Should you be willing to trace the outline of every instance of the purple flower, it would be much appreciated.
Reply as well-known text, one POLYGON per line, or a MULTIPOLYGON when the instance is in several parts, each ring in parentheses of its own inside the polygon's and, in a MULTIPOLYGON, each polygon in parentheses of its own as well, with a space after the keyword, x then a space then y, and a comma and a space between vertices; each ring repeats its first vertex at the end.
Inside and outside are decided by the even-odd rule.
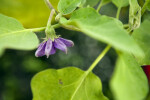
POLYGON ((49 39, 45 42, 41 43, 36 51, 35 55, 36 57, 40 57, 46 55, 48 59, 49 55, 51 55, 56 53, 56 48, 61 50, 67 54, 67 47, 71 47, 75 44, 70 40, 69 40, 62 38, 58 37, 60 38, 56 38, 53 42, 51 39, 49 39))

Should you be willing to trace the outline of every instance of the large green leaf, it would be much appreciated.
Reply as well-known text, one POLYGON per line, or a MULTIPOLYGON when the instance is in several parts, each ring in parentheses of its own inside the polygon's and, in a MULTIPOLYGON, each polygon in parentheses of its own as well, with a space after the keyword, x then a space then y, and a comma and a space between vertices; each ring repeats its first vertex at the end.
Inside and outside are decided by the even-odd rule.
POLYGON ((130 52, 131 52, 139 56, 143 56, 143 52, 142 51, 135 42, 132 37, 129 36, 127 32, 123 29, 123 26, 121 22, 113 18, 112 18, 105 16, 101 16, 92 8, 83 8, 78 10, 73 13, 70 20, 68 21, 64 21, 64 19, 61 23, 65 26, 70 25, 71 27, 73 26, 77 28, 82 32, 91 37, 95 39, 109 44, 115 48, 116 48, 123 51, 130 52))
POLYGON ((129 21, 130 29, 133 30, 139 28, 141 21, 141 8, 138 3, 137 0, 129 0, 130 5, 129 16, 129 21))
POLYGON ((82 0, 60 0, 58 4, 58 11, 65 15, 71 13, 72 12, 81 4, 82 0))
POLYGON ((113 77, 112 78, 110 85, 113 93, 115 97, 115 100, 144 100, 144 98, 146 98, 148 91, 148 82, 146 76, 141 67, 136 61, 134 57, 131 55, 127 54, 123 53, 125 54, 120 54, 116 66, 113 77))
POLYGON ((150 27, 150 21, 149 20, 145 20, 141 25, 139 29, 135 30, 132 36, 133 36, 133 37, 143 50, 145 54, 145 58, 143 58, 137 57, 140 64, 143 65, 150 65, 150 30, 149 25, 150 27))
MULTIPOLYGON (((3 13, 5 15, 16 18, 18 20, 22 23, 24 27, 29 28, 46 26, 47 22, 50 12, 50 11, 44 2, 44 0, 0 0, 0 13, 3 13)), ((57 5, 58 0, 50 0, 56 9, 56 3, 57 5)))
POLYGON ((30 50, 35 48, 36 46, 37 48, 38 43, 38 39, 36 35, 28 29, 24 29, 22 25, 16 20, 10 17, 5 16, 1 14, 0 15, 0 55, 4 49, 7 48, 17 49, 26 50, 30 50))
POLYGON ((123 7, 128 6, 129 2, 129 0, 112 0, 113 3, 119 8, 123 7))
POLYGON ((77 68, 73 67, 67 67, 69 68, 58 69, 60 70, 50 69, 46 70, 41 72, 34 76, 34 77, 32 80, 31 84, 33 95, 33 100, 107 100, 107 98, 103 95, 102 90, 102 85, 100 80, 97 76, 92 73, 87 74, 87 72, 85 72, 77 68))

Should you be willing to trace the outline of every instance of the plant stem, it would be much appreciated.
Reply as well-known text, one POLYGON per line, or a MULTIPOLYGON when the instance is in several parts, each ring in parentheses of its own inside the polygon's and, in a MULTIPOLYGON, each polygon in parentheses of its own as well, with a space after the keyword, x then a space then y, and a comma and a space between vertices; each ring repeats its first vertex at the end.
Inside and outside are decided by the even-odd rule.
POLYGON ((95 67, 101 60, 106 54, 110 49, 111 47, 109 44, 102 52, 96 59, 93 63, 89 68, 87 71, 88 73, 92 71, 95 67))
POLYGON ((120 6, 117 11, 116 18, 119 19, 121 8, 120 6))
POLYGON ((55 11, 56 10, 52 9, 47 23, 47 27, 46 28, 52 27, 51 26, 51 22, 53 17, 55 13, 55 11))
POLYGON ((52 5, 49 1, 50 0, 44 0, 46 4, 50 10, 54 9, 52 5))
POLYGON ((38 28, 28 29, 31 30, 32 32, 36 32, 43 31, 47 28, 45 27, 42 27, 38 28))
MULTIPOLYGON (((43 31, 47 28, 45 27, 42 27, 38 28, 32 28, 27 30, 31 30, 33 32, 38 32, 43 31)), ((51 26, 55 29, 61 27, 61 25, 59 24, 55 24, 51 26)))
POLYGON ((124 24, 123 26, 124 28, 128 28, 129 26, 129 24, 124 24))
POLYGON ((62 24, 61 27, 66 28, 64 29, 72 30, 80 32, 82 31, 80 29, 73 26, 65 25, 62 24))
POLYGON ((98 13, 103 5, 102 2, 104 1, 102 0, 101 1, 97 8, 97 11, 98 13))
POLYGON ((51 26, 55 29, 61 27, 61 24, 57 23, 59 24, 55 24, 51 26))
POLYGON ((53 17, 55 13, 55 11, 56 10, 52 9, 49 17, 45 31, 46 36, 46 40, 47 39, 51 38, 49 39, 54 40, 55 38, 56 37, 57 37, 55 33, 55 29, 53 28, 51 24, 53 17))
POLYGON ((150 1, 150 0, 146 0, 146 1, 143 6, 141 11, 141 15, 143 15, 147 8, 147 6, 150 1))

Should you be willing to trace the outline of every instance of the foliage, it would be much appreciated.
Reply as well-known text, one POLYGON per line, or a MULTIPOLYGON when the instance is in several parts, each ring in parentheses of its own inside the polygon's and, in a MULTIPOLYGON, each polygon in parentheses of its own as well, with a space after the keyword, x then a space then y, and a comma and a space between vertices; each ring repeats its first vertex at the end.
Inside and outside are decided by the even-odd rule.
POLYGON ((119 54, 119 57, 116 66, 114 74, 110 84, 113 92, 115 96, 116 100, 142 100, 147 96, 148 88, 148 84, 147 79, 142 69, 138 63, 136 61, 134 57, 130 54, 119 54))
MULTIPOLYGON (((47 58, 50 55, 55 54, 57 48, 67 53, 67 46, 70 47, 74 44, 71 40, 64 39, 60 41, 60 35, 56 35, 56 29, 61 27, 68 30, 77 31, 86 35, 100 42, 107 44, 107 46, 96 59, 86 71, 81 70, 75 67, 69 67, 56 70, 57 69, 50 69, 40 72, 34 76, 31 82, 31 86, 33 95, 33 100, 97 100, 107 100, 108 98, 103 95, 102 84, 98 76, 91 72, 102 59, 110 49, 112 47, 116 51, 118 55, 118 59, 110 83, 110 88, 112 91, 113 97, 117 100, 141 100, 145 99, 148 93, 148 82, 146 76, 142 70, 141 66, 150 64, 150 56, 149 43, 150 45, 149 36, 149 25, 150 21, 147 19, 142 22, 141 19, 145 13, 149 8, 150 0, 146 0, 142 8, 136 0, 101 0, 99 5, 96 9, 92 7, 98 4, 99 0, 44 0, 50 10, 43 5, 44 2, 32 0, 33 4, 28 7, 27 6, 31 2, 24 0, 19 1, 15 0, 13 4, 13 2, 9 0, 2 0, 0 4, 2 9, 1 12, 7 15, 14 11, 15 12, 13 17, 15 17, 23 23, 25 27, 38 27, 38 28, 29 29, 25 29, 16 19, 0 14, 0 55, 2 55, 7 48, 11 49, 20 50, 31 50, 38 47, 38 54, 39 56, 48 55, 47 58), (117 7, 116 19, 106 15, 101 15, 99 11, 100 11, 101 7, 111 2, 117 7), (129 21, 127 25, 123 24, 123 23, 119 18, 122 7, 125 7, 129 5, 129 21), (37 37, 34 33, 39 32, 45 30, 45 34, 43 42, 38 46, 39 39, 37 37), (16 5, 17 3, 26 4, 26 6, 20 7, 16 5), (45 16, 48 20, 46 27, 46 21, 41 19, 41 18, 45 19, 45 16), (26 12, 29 17, 22 17, 26 12), (37 6, 38 4, 40 9, 36 13, 37 6), (20 13, 16 13, 17 9, 19 9, 20 13), (34 24, 29 26, 29 22, 34 24), (49 19, 47 18, 50 12, 49 19), (12 10, 9 11, 10 7, 12 10), (8 8, 5 6, 8 5, 8 8), (9 2, 10 4, 6 3, 9 2), (38 26, 45 26, 41 27, 38 26), (71 43, 72 45, 68 44, 71 43)), ((35 71, 35 66, 29 70, 35 71)), ((24 63, 30 65, 30 59, 29 62, 24 63)), ((43 68, 36 65, 41 69, 43 68)), ((70 59, 67 60, 69 63, 70 59)))
POLYGON ((36 35, 30 30, 28 29, 24 29, 22 25, 16 20, 12 18, 5 16, 1 14, 0 15, 0 52, 4 52, 2 51, 6 48, 20 49, 27 50, 31 50, 37 47, 38 45, 38 39, 36 35))
MULTIPOLYGON (((120 50, 123 51, 128 52, 132 52, 137 55, 142 56, 143 54, 143 53, 140 48, 136 45, 134 41, 127 33, 123 28, 123 24, 119 21, 113 18, 112 18, 105 16, 101 16, 92 8, 85 8, 78 10, 73 13, 68 23, 67 21, 65 24, 70 25, 76 26, 81 32, 83 32, 89 36, 100 41, 102 41, 108 44, 109 44, 115 48, 120 50), (109 29, 111 30, 106 30, 109 29)), ((61 23, 64 24, 63 22, 61 23)))
POLYGON ((149 30, 150 21, 149 20, 145 20, 142 24, 139 29, 135 30, 132 36, 133 36, 136 41, 139 45, 140 47, 141 45, 141 47, 145 53, 145 57, 142 59, 139 57, 137 57, 140 64, 143 65, 150 65, 150 52, 149 48, 146 47, 149 47, 150 43, 149 37, 150 39, 150 32, 149 34, 150 28, 149 30))
POLYGON ((51 99, 60 100, 61 97, 61 100, 80 100, 78 99, 85 100, 90 99, 97 100, 101 99, 102 100, 107 100, 107 98, 103 96, 102 90, 102 86, 100 81, 98 77, 92 73, 88 74, 88 73, 81 70, 77 68, 73 67, 67 67, 69 68, 59 69, 60 70, 50 69, 46 70, 39 73, 32 79, 32 83, 31 83, 33 94, 33 100, 47 100, 51 99), (46 94, 49 93, 48 95, 46 94))

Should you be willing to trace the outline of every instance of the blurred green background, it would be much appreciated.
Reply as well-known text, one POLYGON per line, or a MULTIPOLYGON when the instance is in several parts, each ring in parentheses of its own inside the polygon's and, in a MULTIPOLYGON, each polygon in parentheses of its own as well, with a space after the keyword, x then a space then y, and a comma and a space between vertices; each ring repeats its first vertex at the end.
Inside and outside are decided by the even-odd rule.
MULTIPOLYGON (((35 50, 31 51, 23 51, 13 50, 7 49, 0 59, 0 100, 32 100, 32 95, 30 85, 31 80, 34 75, 39 72, 45 69, 52 68, 58 69, 59 68, 63 68, 69 66, 75 66, 84 70, 86 70, 92 63, 98 55, 99 55, 106 45, 87 36, 81 33, 67 30, 62 28, 60 28, 56 30, 57 34, 62 36, 64 38, 74 41, 75 45, 74 47, 70 48, 68 48, 68 53, 67 55, 62 52, 58 50, 56 54, 55 55, 51 55, 48 59, 44 56, 45 57, 37 58, 35 56, 35 50)), ((29 28, 45 26, 50 12, 46 6, 43 0, 0 0, 0 13, 13 17, 19 20, 24 26, 24 27, 29 28)), ((111 92, 109 88, 109 80, 111 77, 114 67, 117 56, 114 50, 112 48, 109 52, 102 60, 97 66, 94 70, 94 73, 100 77, 102 81, 103 85, 103 90, 104 94, 112 100, 113 100, 113 98, 111 92)), ((112 4, 110 3, 103 7, 102 8, 100 12, 102 14, 109 15, 107 16, 115 17, 117 8, 112 4)), ((128 21, 128 11, 129 7, 124 7, 121 12, 120 19, 123 23, 127 23, 128 21)), ((44 32, 38 32, 40 33, 36 33, 40 40, 45 37, 44 32)), ((143 4, 143 0, 139 0, 141 5, 143 4)))

